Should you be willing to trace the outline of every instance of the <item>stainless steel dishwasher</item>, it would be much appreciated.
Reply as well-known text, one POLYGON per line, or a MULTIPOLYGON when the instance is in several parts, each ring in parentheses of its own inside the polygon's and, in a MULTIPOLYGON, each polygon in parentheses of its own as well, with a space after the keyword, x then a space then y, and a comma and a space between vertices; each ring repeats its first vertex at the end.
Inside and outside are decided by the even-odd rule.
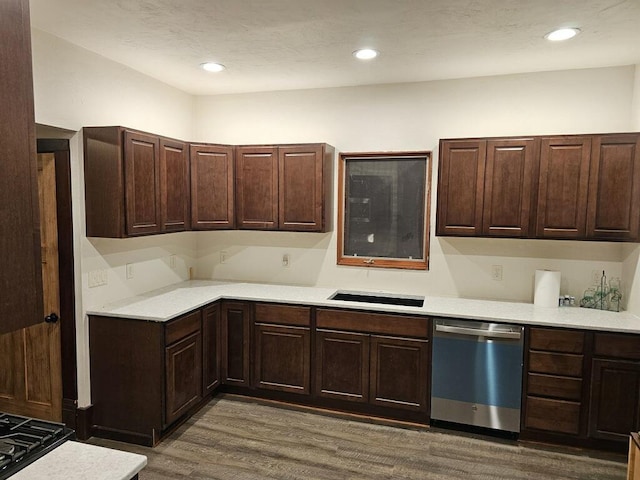
POLYGON ((431 419, 513 432, 520 432, 520 419, 523 355, 523 326, 448 319, 435 321, 433 338, 431 419))

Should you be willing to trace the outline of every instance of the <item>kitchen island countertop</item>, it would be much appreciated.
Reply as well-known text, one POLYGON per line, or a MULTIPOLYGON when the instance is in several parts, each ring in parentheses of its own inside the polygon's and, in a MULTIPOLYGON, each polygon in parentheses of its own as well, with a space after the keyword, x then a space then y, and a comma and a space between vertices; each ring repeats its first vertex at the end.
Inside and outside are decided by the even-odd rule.
MULTIPOLYGON (((336 288, 291 286, 283 285, 194 280, 179 283, 97 308, 90 309, 87 314, 164 322, 220 299, 268 302, 327 307, 439 317, 459 318, 553 327, 561 327, 629 333, 640 333, 640 317, 627 312, 613 312, 575 307, 543 308, 526 303, 445 297, 425 296, 423 307, 416 307, 332 300, 328 299, 336 292, 336 288)), ((369 291, 370 295, 390 292, 369 291)))
POLYGON ((147 458, 143 455, 136 454, 73 441, 67 441, 42 457, 11 476, 11 480, 129 480, 139 473, 147 464, 147 458))

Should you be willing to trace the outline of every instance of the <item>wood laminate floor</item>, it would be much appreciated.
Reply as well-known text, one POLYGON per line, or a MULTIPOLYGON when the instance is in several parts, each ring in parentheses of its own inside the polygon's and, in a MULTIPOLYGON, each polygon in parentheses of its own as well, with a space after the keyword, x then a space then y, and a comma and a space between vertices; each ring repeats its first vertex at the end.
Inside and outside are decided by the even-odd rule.
POLYGON ((621 480, 626 479, 626 465, 622 456, 595 458, 578 453, 572 454, 520 445, 513 442, 484 438, 467 434, 449 433, 441 430, 403 428, 369 423, 274 406, 223 396, 212 401, 154 449, 100 439, 92 438, 89 443, 147 455, 148 465, 139 475, 140 480, 199 479, 249 480, 260 479, 312 480, 357 479, 377 480, 382 479, 473 479, 477 480, 570 479, 621 480))

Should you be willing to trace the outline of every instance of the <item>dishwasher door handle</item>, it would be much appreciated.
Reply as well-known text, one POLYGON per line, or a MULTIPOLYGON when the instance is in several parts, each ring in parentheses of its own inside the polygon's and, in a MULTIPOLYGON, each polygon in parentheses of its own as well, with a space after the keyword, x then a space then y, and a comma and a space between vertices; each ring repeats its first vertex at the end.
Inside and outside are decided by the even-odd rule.
POLYGON ((436 331, 440 332, 473 336, 491 338, 508 339, 519 340, 521 337, 521 332, 517 331, 496 331, 463 327, 443 325, 436 324, 436 331))

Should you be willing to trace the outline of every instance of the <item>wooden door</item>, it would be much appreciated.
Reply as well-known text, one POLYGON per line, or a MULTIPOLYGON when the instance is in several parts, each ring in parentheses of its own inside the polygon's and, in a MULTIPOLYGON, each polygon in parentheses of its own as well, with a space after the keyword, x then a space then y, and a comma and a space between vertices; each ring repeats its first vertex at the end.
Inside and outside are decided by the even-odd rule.
POLYGON ((166 400, 165 425, 169 425, 194 406, 202 399, 202 340, 200 330, 166 348, 165 352, 166 384, 166 400))
POLYGON ((541 142, 540 168, 537 207, 536 236, 544 238, 567 238, 576 239, 585 237, 586 229, 587 197, 591 151, 591 138, 583 135, 573 137, 551 137, 543 138, 541 142))
POLYGON ((428 340, 409 339, 372 335, 371 340, 370 394, 370 402, 381 406, 426 412, 428 407, 429 361, 428 340))
POLYGON ((323 205, 324 199, 323 176, 323 150, 322 145, 305 145, 299 146, 278 147, 279 173, 279 203, 278 224, 280 230, 307 231, 323 231, 323 205))
POLYGON ((480 235, 482 230, 483 195, 486 158, 486 140, 453 141, 445 140, 440 142, 440 154, 438 182, 437 235, 472 236, 480 235))
POLYGON ((306 327, 275 325, 256 323, 255 328, 254 361, 254 374, 253 378, 254 386, 258 388, 304 394, 310 394, 310 329, 306 327))
POLYGON ((160 167, 161 217, 161 231, 166 232, 183 231, 189 229, 190 211, 190 191, 189 162, 187 144, 177 141, 162 138, 159 145, 160 153, 159 163, 160 167))
POLYGON ((640 134, 622 134, 618 135, 593 136, 591 171, 589 181, 587 220, 587 237, 592 239, 633 240, 640 238, 640 134))
MULTIPOLYGON (((62 387, 60 325, 58 321, 54 323, 42 323, 0 336, 0 410, 55 421, 62 421, 62 387)), ((59 291, 56 198, 55 179, 55 154, 40 154, 38 158, 38 188, 41 217, 42 282, 44 297, 44 310, 48 315, 52 313, 59 314, 59 291)))
POLYGON ((627 361, 594 359, 592 363, 592 379, 589 421, 589 437, 623 442, 627 442, 629 433, 640 429, 640 363, 627 361))
POLYGON ((236 199, 237 229, 256 229, 273 230, 278 228, 278 164, 277 147, 243 146, 236 149, 236 199))
POLYGON ((369 354, 370 344, 369 335, 365 334, 318 329, 316 333, 316 369, 315 373, 316 383, 316 394, 321 397, 364 403, 369 401, 369 354))
POLYGON ((203 308, 202 338, 203 346, 203 395, 205 396, 213 392, 220 384, 220 373, 221 347, 220 343, 221 337, 220 332, 221 328, 220 313, 220 303, 203 308))
POLYGON ((125 191, 126 223, 127 235, 131 236, 155 233, 160 233, 161 227, 159 163, 159 141, 158 137, 137 132, 125 131, 124 136, 125 191))
POLYGON ((223 302, 221 307, 222 365, 222 384, 250 387, 249 379, 250 371, 250 311, 249 304, 240 302, 223 302))
POLYGON ((234 208, 234 171, 233 148, 225 145, 190 145, 191 184, 191 222, 193 230, 231 229, 235 227, 234 208))
POLYGON ((0 4, 0 30, 2 37, 0 44, 0 164, 0 269, 0 304, 2 311, 0 322, 0 334, 17 330, 41 322, 43 318, 39 244, 36 175, 36 156, 31 47, 31 32, 29 24, 29 6, 27 0, 3 0, 0 4))
POLYGON ((484 236, 526 237, 529 232, 530 212, 532 204, 533 178, 536 142, 533 138, 521 139, 487 140, 487 156, 484 189, 483 225, 482 232, 484 236))

